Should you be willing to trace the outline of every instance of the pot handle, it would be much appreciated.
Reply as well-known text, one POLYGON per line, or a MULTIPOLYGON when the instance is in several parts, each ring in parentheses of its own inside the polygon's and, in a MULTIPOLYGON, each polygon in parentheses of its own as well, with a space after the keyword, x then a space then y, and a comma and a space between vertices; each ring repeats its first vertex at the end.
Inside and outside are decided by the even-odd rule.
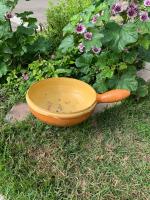
POLYGON ((102 94, 97 94, 97 98, 96 98, 98 103, 111 103, 120 101, 130 96, 130 91, 125 89, 113 89, 115 90, 111 90, 102 94))

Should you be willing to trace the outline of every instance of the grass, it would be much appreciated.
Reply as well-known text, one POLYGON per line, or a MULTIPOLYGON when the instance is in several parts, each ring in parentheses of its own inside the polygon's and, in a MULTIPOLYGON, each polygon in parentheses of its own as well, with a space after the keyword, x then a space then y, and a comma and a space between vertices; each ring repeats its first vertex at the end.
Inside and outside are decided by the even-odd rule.
POLYGON ((13 92, 2 87, 0 91, 1 109, 0 124, 1 135, 0 140, 0 193, 10 200, 146 200, 150 199, 149 188, 150 183, 149 179, 150 175, 149 171, 150 153, 150 96, 137 102, 131 99, 118 106, 92 117, 84 123, 78 126, 70 128, 57 128, 46 125, 38 121, 31 116, 25 122, 17 123, 12 125, 5 122, 4 119, 6 113, 14 103, 20 101, 21 97, 13 92))

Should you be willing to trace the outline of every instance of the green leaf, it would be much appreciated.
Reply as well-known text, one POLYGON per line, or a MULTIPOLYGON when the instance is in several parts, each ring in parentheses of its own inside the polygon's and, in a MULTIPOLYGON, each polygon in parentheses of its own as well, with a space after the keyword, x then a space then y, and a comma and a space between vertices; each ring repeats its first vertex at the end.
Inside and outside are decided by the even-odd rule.
POLYGON ((144 97, 148 95, 148 86, 146 85, 140 85, 142 86, 138 87, 138 89, 136 93, 138 97, 144 97))
POLYGON ((127 69, 128 65, 127 67, 126 63, 119 63, 119 70, 121 71, 125 69, 127 69))
POLYGON ((139 45, 140 45, 147 50, 150 48, 150 34, 145 34, 147 35, 143 35, 143 36, 139 41, 139 45))
POLYGON ((98 81, 108 78, 112 78, 114 72, 110 67, 106 66, 104 67, 103 68, 100 73, 96 76, 97 80, 100 80, 98 81))
POLYGON ((0 62, 0 78, 4 75, 6 75, 7 71, 8 71, 7 66, 6 64, 2 62, 1 64, 0 62))
POLYGON ((0 38, 4 37, 9 30, 9 28, 8 23, 4 23, 3 25, 0 25, 0 38))
POLYGON ((68 25, 63 28, 63 35, 67 34, 68 33, 73 33, 75 29, 74 24, 73 26, 70 22, 68 25))
POLYGON ((118 82, 117 87, 119 89, 127 89, 131 91, 136 91, 138 87, 138 81, 136 80, 136 76, 129 75, 127 74, 123 74, 118 82))
POLYGON ((107 84, 105 82, 102 81, 94 83, 93 87, 96 91, 98 93, 102 93, 107 91, 108 89, 107 84))
POLYGON ((106 25, 104 32, 103 31, 105 38, 104 36, 103 43, 105 45, 109 45, 110 47, 111 48, 116 51, 122 51, 128 44, 135 43, 137 41, 138 37, 138 33, 136 32, 135 25, 133 23, 129 23, 121 26, 114 22, 111 22, 106 25))
POLYGON ((125 63, 132 64, 136 61, 137 55, 137 51, 129 51, 131 52, 124 53, 123 56, 123 60, 125 63))
POLYGON ((146 21, 144 22, 139 20, 136 22, 136 26, 139 33, 143 34, 148 33, 149 35, 150 31, 150 21, 146 21))
POLYGON ((139 58, 144 60, 145 61, 150 62, 150 47, 149 49, 145 49, 141 47, 138 49, 139 54, 139 58))
POLYGON ((62 51, 64 53, 66 53, 69 49, 73 48, 74 44, 74 39, 73 35, 69 35, 71 36, 67 36, 61 43, 58 49, 62 51))
POLYGON ((10 49, 7 45, 5 48, 4 46, 3 53, 8 54, 13 54, 12 49, 11 51, 11 47, 10 49))
POLYGON ((64 74, 65 73, 70 74, 72 70, 68 69, 57 69, 55 72, 55 73, 60 74, 64 74))
POLYGON ((31 11, 24 11, 23 13, 19 13, 15 14, 18 16, 16 17, 25 18, 33 14, 33 12, 31 11))
POLYGON ((109 79, 108 79, 107 83, 109 88, 112 89, 116 88, 116 87, 118 83, 118 79, 117 75, 113 75, 113 77, 109 79))
POLYGON ((9 10, 9 6, 8 8, 4 3, 0 2, 0 21, 4 21, 5 20, 5 16, 6 12, 10 11, 9 10))
POLYGON ((29 28, 25 27, 22 25, 17 27, 17 33, 16 31, 17 34, 28 35, 26 36, 31 35, 35 33, 35 29, 33 28, 29 28))
POLYGON ((92 40, 84 40, 83 43, 85 47, 86 50, 89 51, 94 47, 99 48, 103 45, 102 44, 101 39, 103 38, 103 34, 99 33, 95 33, 97 34, 93 34, 93 36, 92 40))
POLYGON ((118 63, 119 61, 119 55, 114 52, 108 52, 110 51, 106 52, 102 52, 98 57, 98 61, 97 59, 96 65, 97 67, 102 68, 104 66, 108 66, 106 65, 111 66, 118 63))
POLYGON ((84 53, 84 54, 80 56, 80 57, 76 59, 75 64, 76 66, 80 68, 83 67, 89 67, 91 64, 93 59, 93 55, 88 53, 84 53))

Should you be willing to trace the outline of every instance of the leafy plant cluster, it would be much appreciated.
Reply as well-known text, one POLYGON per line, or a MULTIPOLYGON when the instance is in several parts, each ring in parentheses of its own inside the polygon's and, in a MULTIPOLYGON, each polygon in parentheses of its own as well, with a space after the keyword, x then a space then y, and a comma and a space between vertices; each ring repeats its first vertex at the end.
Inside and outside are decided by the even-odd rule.
POLYGON ((17 2, 16 0, 12 1, 4 1, 0 2, 0 78, 5 76, 8 72, 20 65, 25 68, 25 67, 29 66, 27 65, 40 57, 46 57, 49 53, 51 50, 51 46, 46 36, 40 33, 37 33, 36 28, 37 30, 37 20, 31 16, 34 13, 25 11, 25 12, 18 14, 16 12, 16 16, 20 18, 22 21, 21 25, 18 26, 16 30, 12 30, 11 19, 14 16, 11 12, 12 8, 13 9, 17 2))
POLYGON ((57 60, 44 60, 44 59, 33 61, 30 65, 29 63, 28 69, 24 69, 20 66, 19 66, 10 72, 7 76, 7 85, 15 91, 19 90, 20 94, 24 94, 32 83, 40 80, 52 77, 60 77, 58 76, 70 77, 72 73, 72 70, 67 68, 70 62, 70 57, 67 57, 67 56, 62 59, 55 61, 57 60))
POLYGON ((145 60, 150 62, 150 21, 149 17, 150 7, 144 3, 147 1, 140 1, 140 3, 132 1, 119 1, 109 0, 103 2, 99 1, 95 4, 84 10, 84 12, 74 15, 71 19, 67 26, 64 27, 63 32, 64 38, 59 46, 58 51, 63 55, 74 56, 73 62, 76 70, 76 74, 72 74, 72 76, 76 77, 92 85, 97 91, 101 93, 114 88, 128 89, 139 96, 145 96, 148 92, 147 87, 143 81, 137 77, 137 70, 142 67, 145 60))
POLYGON ((69 22, 70 18, 77 13, 81 12, 86 8, 92 4, 93 0, 61 0, 57 3, 59 4, 53 3, 56 1, 50 0, 49 5, 49 7, 47 11, 47 16, 48 28, 47 33, 52 43, 53 49, 56 49, 60 43, 63 38, 63 33, 62 31, 65 25, 66 26, 69 22))

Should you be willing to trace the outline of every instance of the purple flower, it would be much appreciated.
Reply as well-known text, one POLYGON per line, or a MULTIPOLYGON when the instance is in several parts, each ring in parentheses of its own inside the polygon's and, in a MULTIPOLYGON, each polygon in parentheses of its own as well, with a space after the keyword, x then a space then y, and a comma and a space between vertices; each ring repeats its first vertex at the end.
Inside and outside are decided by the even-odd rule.
POLYGON ((127 14, 129 18, 133 18, 137 17, 138 13, 135 9, 130 8, 127 10, 127 14))
POLYGON ((8 20, 14 17, 14 16, 11 12, 7 12, 5 15, 5 18, 8 20))
POLYGON ((79 34, 83 34, 86 30, 86 27, 84 25, 80 24, 78 24, 76 28, 76 32, 79 34))
POLYGON ((27 81, 29 78, 29 77, 27 73, 23 73, 22 75, 23 79, 27 81))
POLYGON ((138 5, 134 3, 133 3, 129 5, 127 12, 127 14, 129 18, 133 18, 137 17, 138 13, 138 5))
POLYGON ((122 12, 122 7, 121 3, 117 3, 113 5, 112 8, 112 14, 114 14, 114 15, 119 13, 122 12))
POLYGON ((96 23, 97 21, 97 17, 95 15, 92 19, 92 23, 96 23))
POLYGON ((85 45, 84 47, 83 43, 80 43, 78 46, 79 51, 82 53, 84 52, 85 45))
POLYGON ((100 15, 99 13, 97 14, 94 16, 93 15, 92 22, 92 23, 96 23, 98 18, 100 15))
POLYGON ((150 0, 144 0, 144 5, 146 6, 150 6, 150 0))
POLYGON ((135 10, 138 10, 138 5, 134 3, 131 3, 129 6, 129 8, 131 8, 135 10))
POLYGON ((140 15, 140 19, 141 21, 145 21, 149 20, 148 12, 144 11, 146 12, 141 12, 140 15))
POLYGON ((92 32, 88 32, 84 33, 84 38, 87 40, 92 40, 92 32))
POLYGON ((101 48, 93 47, 92 49, 93 53, 98 54, 101 52, 101 48))

